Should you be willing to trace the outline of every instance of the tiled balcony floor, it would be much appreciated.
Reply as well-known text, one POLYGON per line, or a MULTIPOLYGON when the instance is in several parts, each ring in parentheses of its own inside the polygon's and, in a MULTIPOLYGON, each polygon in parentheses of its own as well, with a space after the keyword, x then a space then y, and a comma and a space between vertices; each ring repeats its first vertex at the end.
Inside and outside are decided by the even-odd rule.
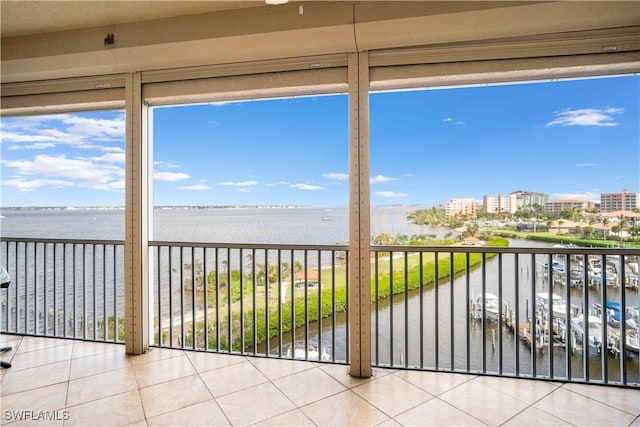
POLYGON ((393 426, 462 425, 563 425, 640 426, 640 390, 468 375, 377 369, 371 379, 356 379, 348 375, 347 366, 157 349, 140 356, 127 356, 122 345, 3 335, 2 346, 10 345, 14 350, 0 355, 1 359, 13 363, 12 367, 1 371, 1 425, 174 425, 179 426, 224 425, 302 426, 325 425, 336 426, 369 425, 393 426), (45 416, 54 418, 43 423, 45 416))

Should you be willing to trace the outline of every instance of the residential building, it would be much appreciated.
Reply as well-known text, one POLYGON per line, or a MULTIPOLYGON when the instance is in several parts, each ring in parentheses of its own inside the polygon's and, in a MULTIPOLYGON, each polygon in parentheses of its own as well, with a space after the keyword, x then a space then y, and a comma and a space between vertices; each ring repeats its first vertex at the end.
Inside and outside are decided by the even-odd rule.
POLYGON ((508 196, 504 196, 501 192, 496 196, 489 196, 485 195, 483 198, 483 208, 485 212, 490 213, 507 213, 512 214, 517 211, 517 197, 515 194, 511 194, 508 196))
POLYGON ((633 193, 626 189, 625 189, 620 193, 602 193, 600 200, 600 211, 603 213, 618 211, 631 211, 636 208, 640 208, 640 193, 633 193))
POLYGON ((466 215, 475 217, 477 215, 476 200, 473 198, 453 198, 445 204, 445 212, 447 216, 466 215))
POLYGON ((520 208, 531 208, 537 205, 540 206, 544 206, 549 199, 548 195, 544 193, 533 192, 529 191, 519 190, 510 193, 509 196, 510 198, 515 197, 516 212, 520 208))
POLYGON ((586 210, 590 210, 595 208, 595 203, 590 201, 586 201, 574 199, 561 199, 559 200, 555 200, 547 201, 544 205, 544 211, 551 213, 559 213, 566 210, 570 210, 574 208, 577 208, 583 211, 586 210))

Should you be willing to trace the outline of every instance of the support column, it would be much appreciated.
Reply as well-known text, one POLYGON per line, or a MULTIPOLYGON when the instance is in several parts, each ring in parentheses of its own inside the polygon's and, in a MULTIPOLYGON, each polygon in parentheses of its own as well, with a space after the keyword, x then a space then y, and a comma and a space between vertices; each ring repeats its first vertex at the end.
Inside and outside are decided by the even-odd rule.
POLYGON ((349 219, 349 267, 349 317, 350 375, 357 377, 368 377, 372 376, 371 361, 371 315, 370 288, 371 282, 370 243, 370 189, 369 146, 369 76, 368 51, 350 54, 348 64, 349 88, 349 168, 350 186, 349 219))
POLYGON ((126 74, 125 85, 126 139, 125 148, 126 163, 125 178, 125 340, 127 354, 143 354, 149 349, 151 325, 149 305, 149 253, 148 249, 149 233, 149 201, 150 169, 148 145, 146 131, 148 108, 142 104, 142 93, 141 76, 139 72, 126 74))

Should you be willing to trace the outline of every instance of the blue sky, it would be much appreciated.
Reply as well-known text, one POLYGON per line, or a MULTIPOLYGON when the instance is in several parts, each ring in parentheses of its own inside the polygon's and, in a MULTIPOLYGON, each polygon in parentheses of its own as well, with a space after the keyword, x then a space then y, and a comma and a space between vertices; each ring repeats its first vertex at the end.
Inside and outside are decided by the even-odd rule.
MULTIPOLYGON (((508 85, 483 86, 448 89, 376 93, 371 95, 371 204, 440 204, 454 197, 474 197, 524 190, 548 193, 552 199, 569 198, 598 201, 601 192, 640 191, 640 76, 508 85)), ((348 198, 348 107, 346 95, 326 96, 158 108, 154 109, 154 203, 158 205, 347 205, 348 198)), ((1 119, 2 206, 123 206, 124 196, 124 111, 97 112, 1 119)))

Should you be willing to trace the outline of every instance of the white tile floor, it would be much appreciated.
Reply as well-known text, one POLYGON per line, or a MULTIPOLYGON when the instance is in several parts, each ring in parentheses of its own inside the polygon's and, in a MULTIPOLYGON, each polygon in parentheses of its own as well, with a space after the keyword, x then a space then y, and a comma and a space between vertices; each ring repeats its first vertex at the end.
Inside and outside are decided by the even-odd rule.
POLYGON ((521 426, 525 425, 640 426, 640 390, 598 386, 455 374, 377 369, 371 379, 352 378, 347 374, 348 366, 158 349, 141 356, 126 356, 124 346, 67 340, 3 335, 1 346, 12 345, 13 351, 0 355, 0 359, 11 362, 13 366, 0 372, 1 425, 27 425, 109 425, 240 426, 249 425, 272 426, 393 426, 490 425, 521 426))

